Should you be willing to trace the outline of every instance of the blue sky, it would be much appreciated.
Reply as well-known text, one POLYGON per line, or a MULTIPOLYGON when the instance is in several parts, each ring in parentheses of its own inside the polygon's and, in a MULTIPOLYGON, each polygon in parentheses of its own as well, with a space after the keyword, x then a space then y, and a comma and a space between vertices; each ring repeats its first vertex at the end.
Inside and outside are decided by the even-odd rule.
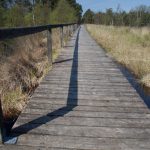
POLYGON ((142 4, 147 5, 145 6, 150 6, 150 0, 75 0, 82 5, 84 13, 88 8, 92 9, 92 10, 97 12, 98 11, 104 11, 108 8, 113 8, 113 10, 116 10, 118 5, 119 4, 122 9, 128 11, 133 8, 142 4))

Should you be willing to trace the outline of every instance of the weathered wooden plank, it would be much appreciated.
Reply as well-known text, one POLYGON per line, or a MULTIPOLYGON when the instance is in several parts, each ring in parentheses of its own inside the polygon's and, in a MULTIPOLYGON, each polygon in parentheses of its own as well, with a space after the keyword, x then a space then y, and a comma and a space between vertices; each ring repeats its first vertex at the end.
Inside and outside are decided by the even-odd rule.
MULTIPOLYGON (((82 111, 94 111, 99 112, 103 111, 112 112, 133 113, 148 113, 146 114, 150 113, 150 112, 147 108, 143 107, 144 108, 140 107, 142 108, 136 107, 128 107, 122 106, 124 107, 110 106, 112 107, 108 106, 81 106, 79 105, 75 107, 71 110, 82 111)), ((65 106, 66 106, 66 104, 62 105, 48 104, 49 103, 44 104, 46 103, 40 103, 40 106, 38 102, 32 102, 28 104, 28 106, 23 112, 27 109, 29 108, 30 109, 40 109, 44 110, 42 109, 49 110, 56 110, 65 106)), ((69 104, 66 109, 66 111, 68 107, 69 110, 72 106, 71 104, 69 107, 69 104)))
MULTIPOLYGON (((86 109, 83 109, 88 107, 87 106, 83 106, 83 107, 82 109, 81 107, 76 109, 76 107, 74 107, 72 111, 75 112, 83 112, 83 114, 87 112, 92 112, 90 113, 95 112, 100 113, 104 112, 105 114, 105 112, 110 113, 116 113, 127 114, 125 113, 132 114, 140 114, 140 116, 145 114, 150 115, 150 112, 146 111, 146 109, 142 109, 143 111, 144 112, 140 111, 136 110, 139 109, 140 108, 135 109, 137 112, 131 111, 131 108, 129 109, 125 109, 125 111, 122 109, 121 108, 122 111, 119 110, 118 112, 118 110, 115 106, 114 109, 112 109, 114 107, 105 107, 105 110, 104 107, 102 107, 104 106, 100 107, 104 109, 93 110, 97 108, 93 107, 90 107, 90 110, 89 107, 86 111, 86 109), (113 110, 111 110, 109 111, 108 108, 110 108, 113 110)), ((38 108, 31 107, 31 108, 29 107, 24 110, 23 113, 39 114, 43 114, 44 115, 45 113, 49 113, 62 108, 65 107, 65 111, 69 111, 70 110, 72 106, 69 107, 69 106, 62 105, 62 107, 55 107, 57 106, 53 107, 53 106, 48 108, 48 107, 42 109, 38 108)), ((133 109, 135 108, 132 108, 133 109)))
MULTIPOLYGON (((47 148, 43 146, 44 147, 40 146, 30 146, 20 145, 22 146, 16 145, 5 145, 0 148, 2 150, 46 150, 47 148)), ((51 149, 54 150, 58 150, 56 149, 51 149)), ((57 149, 60 150, 62 149, 57 149)))
POLYGON ((35 134, 42 135, 61 136, 68 136, 79 137, 98 138, 114 138, 133 139, 145 139, 150 137, 150 129, 145 129, 143 128, 142 130, 138 128, 131 128, 133 127, 126 128, 120 127, 122 128, 114 127, 97 127, 91 126, 93 127, 85 126, 73 126, 53 125, 48 125, 44 124, 44 125, 31 124, 28 124, 24 125, 19 128, 15 128, 13 131, 16 133, 22 133, 35 134), (33 129, 35 130, 30 130, 33 129))
POLYGON ((23 113, 19 116, 21 117, 25 117, 28 114, 30 114, 34 116, 36 118, 37 118, 43 114, 43 116, 57 116, 74 117, 78 117, 87 118, 85 117, 90 118, 88 117, 93 118, 105 118, 124 119, 131 118, 129 119, 133 118, 131 119, 137 119, 141 118, 148 119, 150 118, 150 114, 146 114, 134 113, 120 113, 110 112, 112 113, 108 112, 97 112, 81 111, 71 111, 64 109, 67 107, 62 107, 64 108, 61 108, 55 111, 50 111, 47 113, 41 113, 41 111, 35 111, 31 113, 30 112, 26 114, 27 113, 23 113))
MULTIPOLYGON (((135 93, 134 89, 133 91, 127 90, 127 93, 126 94, 122 94, 123 92, 123 90, 116 90, 116 91, 113 89, 100 89, 96 91, 92 90, 94 89, 89 89, 88 91, 88 88, 84 90, 82 89, 84 88, 78 88, 78 86, 74 88, 70 87, 68 88, 70 89, 65 88, 61 90, 62 89, 58 90, 49 90, 44 89, 44 88, 38 91, 36 91, 37 96, 37 98, 39 94, 39 98, 43 93, 49 97, 49 95, 54 94, 67 94, 69 89, 73 91, 69 93, 73 95, 74 95, 74 92, 77 88, 78 90, 78 94, 81 95, 85 96, 86 98, 86 96, 95 95, 92 97, 100 97, 102 94, 102 96, 104 95, 113 96, 117 95, 119 97, 120 95, 125 96, 129 96, 129 97, 133 96, 134 98, 135 94, 135 93), (89 94, 86 94, 87 93, 89 94)), ((55 87, 53 88, 55 89, 55 87)), ((136 95, 138 95, 137 93, 136 95)))
POLYGON ((61 90, 60 91, 68 89, 67 90, 70 88, 72 89, 77 88, 80 90, 78 91, 84 91, 88 92, 92 91, 93 93, 93 91, 98 92, 108 91, 113 92, 119 91, 120 92, 124 92, 124 90, 125 90, 130 93, 133 92, 135 93, 135 90, 133 88, 125 86, 126 87, 118 86, 110 86, 112 85, 106 86, 93 86, 85 87, 84 83, 82 86, 74 85, 70 87, 70 86, 65 84, 61 85, 63 84, 59 85, 59 84, 57 85, 53 84, 53 86, 50 86, 50 84, 43 84, 35 91, 37 92, 46 91, 48 92, 53 90, 57 91, 61 90))
POLYGON ((80 100, 77 100, 75 97, 77 96, 70 96, 69 99, 70 99, 69 101, 64 98, 68 98, 67 97, 63 97, 61 100, 61 94, 59 98, 57 94, 56 100, 54 95, 54 97, 45 97, 43 96, 39 97, 39 96, 35 98, 35 96, 32 100, 32 102, 38 102, 40 105, 40 103, 55 104, 68 105, 66 104, 71 105, 76 105, 76 101, 77 103, 77 105, 84 106, 102 106, 106 107, 107 106, 124 107, 133 107, 146 108, 146 106, 141 102, 140 101, 138 102, 130 101, 132 102, 126 101, 120 101, 122 100, 118 101, 106 100, 103 101, 103 100, 99 98, 99 100, 93 100, 89 98, 88 100, 88 98, 84 100, 80 99, 83 97, 79 96, 80 100))
POLYGON ((86 126, 91 127, 109 127, 131 128, 140 128, 138 129, 145 128, 150 129, 150 120, 141 118, 135 118, 137 119, 130 118, 122 119, 124 118, 119 119, 109 118, 93 118, 87 117, 83 118, 77 117, 60 117, 56 118, 55 116, 51 117, 47 116, 42 117, 39 119, 35 119, 35 115, 27 114, 22 117, 20 117, 14 127, 18 127, 22 125, 24 125, 29 122, 31 122, 31 124, 40 124, 55 125, 72 126, 84 126, 86 129, 86 126))
MULTIPOLYGON (((143 100, 139 100, 141 99, 139 98, 132 97, 130 98, 127 96, 120 96, 118 97, 114 95, 115 96, 109 96, 105 97, 102 95, 98 97, 93 96, 93 97, 90 95, 81 95, 79 98, 81 99, 78 101, 92 101, 96 102, 96 101, 100 102, 113 103, 113 102, 116 103, 122 102, 123 103, 127 102, 130 103, 128 102, 133 103, 145 103, 141 101, 143 100)), ((51 96, 49 97, 46 95, 42 97, 41 96, 34 97, 32 100, 34 101, 38 100, 36 101, 41 101, 41 98, 43 98, 44 101, 54 101, 54 100, 58 101, 60 100, 66 102, 66 97, 60 96, 63 94, 61 93, 56 93, 59 95, 56 97, 54 97, 54 93, 52 92, 51 96)), ((71 99, 76 100, 76 98, 74 98, 71 96, 68 98, 73 98, 71 99)), ((76 90, 75 88, 74 90, 76 90)), ((45 93, 44 91, 43 93, 45 93)))
POLYGON ((39 135, 21 135, 19 139, 17 144, 20 145, 27 145, 38 146, 42 146, 47 145, 47 147, 53 147, 57 148, 58 147, 67 148, 82 149, 86 150, 87 149, 97 150, 104 149, 111 150, 116 149, 114 150, 126 149, 130 150, 130 149, 134 150, 141 149, 148 149, 150 146, 150 144, 149 139, 123 139, 101 138, 85 138, 73 137, 57 136, 39 135))
POLYGON ((68 95, 66 94, 68 94, 68 90, 72 90, 69 93, 70 94, 70 98, 74 99, 74 97, 76 94, 76 92, 74 91, 78 90, 78 96, 79 94, 78 98, 81 99, 94 99, 101 100, 105 99, 103 100, 123 99, 121 100, 127 99, 125 100, 130 99, 128 100, 136 99, 141 101, 142 102, 142 100, 140 100, 140 98, 138 94, 133 91, 129 92, 130 93, 125 93, 121 91, 108 91, 110 90, 102 91, 100 89, 100 93, 99 91, 85 91, 79 90, 78 86, 74 88, 72 88, 72 86, 68 89, 64 88, 63 90, 53 91, 55 90, 49 90, 49 92, 46 91, 48 90, 43 90, 42 92, 40 91, 36 91, 35 97, 34 95, 33 98, 40 98, 42 97, 46 99, 47 98, 52 98, 59 99, 63 98, 62 99, 67 97, 68 95))

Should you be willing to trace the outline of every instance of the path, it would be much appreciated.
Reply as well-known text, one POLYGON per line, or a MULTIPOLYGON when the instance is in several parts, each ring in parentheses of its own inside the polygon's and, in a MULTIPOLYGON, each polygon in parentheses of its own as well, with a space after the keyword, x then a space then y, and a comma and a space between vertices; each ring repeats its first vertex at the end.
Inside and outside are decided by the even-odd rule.
POLYGON ((28 150, 46 150, 44 149, 57 150, 71 149, 78 150, 150 150, 150 111, 122 73, 117 65, 113 61, 111 58, 107 57, 105 53, 89 35, 83 26, 82 26, 78 33, 76 32, 69 43, 64 49, 56 62, 52 71, 50 71, 35 92, 26 108, 18 119, 11 133, 19 138, 15 146, 4 146, 3 149, 10 148, 11 150, 15 149, 28 150))

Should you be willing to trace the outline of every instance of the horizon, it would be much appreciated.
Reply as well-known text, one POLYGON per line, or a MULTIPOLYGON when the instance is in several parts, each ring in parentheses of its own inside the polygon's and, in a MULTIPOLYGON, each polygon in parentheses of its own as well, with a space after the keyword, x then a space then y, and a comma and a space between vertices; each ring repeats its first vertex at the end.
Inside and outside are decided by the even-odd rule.
POLYGON ((77 0, 78 3, 82 5, 83 11, 83 15, 86 11, 86 10, 90 9, 95 12, 100 12, 98 11, 105 12, 106 10, 107 9, 112 8, 114 12, 115 11, 116 11, 118 7, 119 6, 121 10, 128 12, 133 9, 141 5, 143 5, 150 6, 150 0, 128 0, 124 1, 118 0, 100 0, 102 1, 98 0, 77 0))

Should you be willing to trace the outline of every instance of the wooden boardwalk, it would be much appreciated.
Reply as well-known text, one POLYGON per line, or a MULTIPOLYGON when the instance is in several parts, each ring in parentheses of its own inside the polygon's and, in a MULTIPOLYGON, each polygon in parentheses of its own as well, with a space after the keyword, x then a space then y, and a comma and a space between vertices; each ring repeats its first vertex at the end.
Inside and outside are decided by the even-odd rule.
POLYGON ((9 149, 14 150, 18 149, 25 150, 66 150, 70 149, 79 150, 150 150, 150 111, 122 73, 117 65, 113 61, 111 58, 107 57, 105 53, 89 35, 83 26, 74 35, 62 52, 58 60, 55 62, 53 70, 49 72, 35 92, 26 108, 19 117, 12 130, 12 135, 18 137, 17 143, 14 145, 0 147, 3 149, 9 149))

